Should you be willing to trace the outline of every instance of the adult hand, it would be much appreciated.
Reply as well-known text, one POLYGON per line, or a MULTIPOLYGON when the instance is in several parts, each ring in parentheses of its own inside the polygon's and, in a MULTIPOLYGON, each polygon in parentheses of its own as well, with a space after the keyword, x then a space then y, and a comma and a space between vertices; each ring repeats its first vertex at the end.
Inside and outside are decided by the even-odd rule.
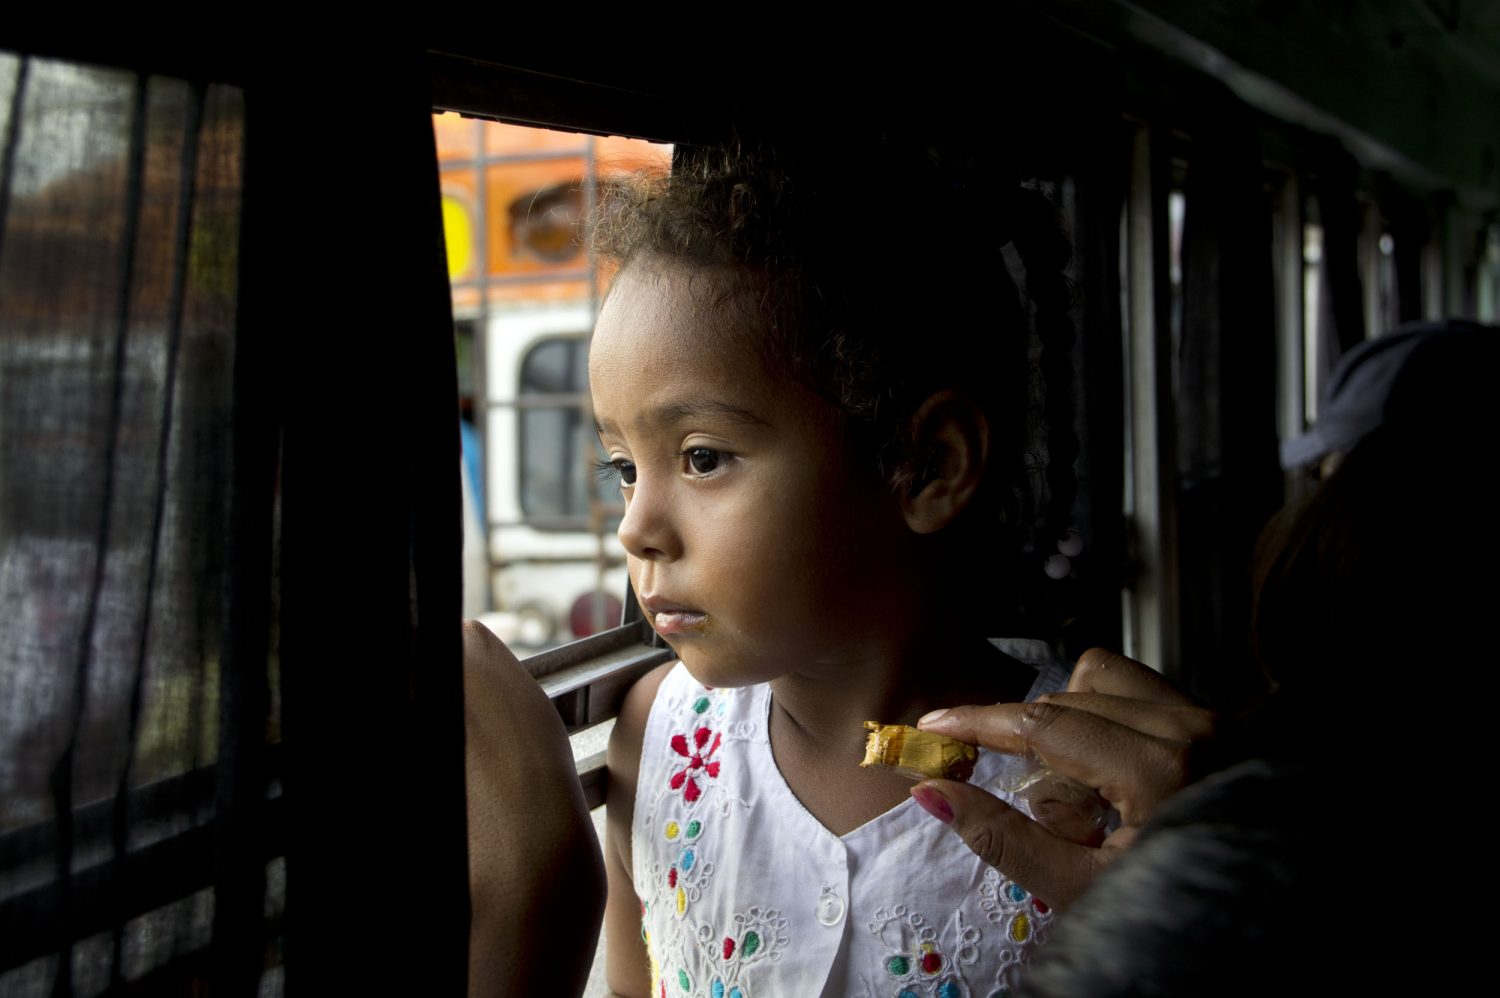
POLYGON ((1159 804, 1189 781, 1189 749, 1214 734, 1216 718, 1211 712, 1198 706, 1153 670, 1120 654, 1096 648, 1082 655, 1064 693, 1045 694, 1033 702, 957 707, 928 714, 917 723, 920 728, 999 751, 1035 757, 1059 775, 1093 789, 1120 813, 1121 824, 1099 841, 1084 843, 1090 830, 1073 821, 1050 820, 1044 804, 1035 822, 978 787, 949 780, 927 780, 912 788, 917 802, 951 827, 977 855, 1053 907, 1064 908, 1082 894, 1097 873, 1127 847, 1159 804))

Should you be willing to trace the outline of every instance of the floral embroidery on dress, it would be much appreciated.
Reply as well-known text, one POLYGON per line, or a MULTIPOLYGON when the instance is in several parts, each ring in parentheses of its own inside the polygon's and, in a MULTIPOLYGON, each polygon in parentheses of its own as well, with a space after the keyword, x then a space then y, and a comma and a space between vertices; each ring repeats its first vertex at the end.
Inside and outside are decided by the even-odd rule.
POLYGON ((1048 906, 1017 883, 1005 878, 994 868, 986 868, 980 888, 980 907, 988 921, 1001 930, 1001 966, 994 979, 995 988, 986 998, 1006 998, 1015 987, 1030 950, 1043 943, 1052 920, 1052 915, 1048 906))
POLYGON ((984 880, 980 887, 981 907, 990 923, 1003 927, 1006 938, 1018 943, 1031 941, 1042 942, 1041 938, 1051 921, 1050 908, 1040 899, 1030 894, 1020 885, 1001 876, 998 871, 991 868, 985 871, 984 880))
POLYGON ((734 810, 749 808, 747 802, 725 791, 721 782, 722 750, 743 734, 739 725, 723 723, 728 701, 723 691, 695 685, 685 696, 674 696, 664 703, 678 732, 667 739, 666 776, 642 815, 658 847, 649 851, 648 879, 636 886, 655 901, 643 907, 643 922, 651 912, 672 917, 658 922, 656 935, 645 932, 653 973, 652 994, 661 998, 751 998, 741 973, 749 966, 778 958, 787 938, 786 923, 774 910, 766 912, 757 907, 735 917, 727 932, 717 931, 706 924, 695 924, 691 913, 714 875, 714 865, 705 849, 714 828, 723 824, 734 810))
MULTIPOLYGON (((700 726, 691 733, 691 745, 686 734, 673 734, 669 743, 674 754, 685 760, 680 769, 674 769, 669 779, 669 786, 672 791, 682 790, 684 800, 690 804, 698 800, 704 790, 698 780, 718 777, 720 770, 720 761, 712 758, 722 744, 722 734, 716 734, 707 726, 700 726)), ((709 698, 703 696, 694 706, 696 713, 703 713, 696 706, 709 698)), ((708 709, 705 702, 703 709, 708 709)))
POLYGON ((669 819, 662 828, 663 839, 678 851, 663 875, 672 910, 678 919, 685 916, 692 902, 696 902, 713 875, 713 864, 701 857, 701 848, 709 820, 709 812, 705 809, 703 817, 669 819))
POLYGON ((969 993, 963 970, 978 960, 980 935, 977 929, 964 924, 961 912, 955 911, 952 924, 952 937, 945 946, 940 940, 937 929, 921 914, 909 911, 906 905, 899 904, 889 908, 878 908, 866 928, 885 946, 886 954, 882 968, 882 986, 875 989, 877 993, 891 994, 896 998, 967 998, 969 993))
POLYGON ((779 960, 789 940, 790 923, 778 910, 752 906, 745 911, 736 913, 726 931, 716 930, 705 923, 698 928, 695 941, 707 965, 713 968, 706 998, 753 998, 747 980, 753 968, 760 964, 779 960))

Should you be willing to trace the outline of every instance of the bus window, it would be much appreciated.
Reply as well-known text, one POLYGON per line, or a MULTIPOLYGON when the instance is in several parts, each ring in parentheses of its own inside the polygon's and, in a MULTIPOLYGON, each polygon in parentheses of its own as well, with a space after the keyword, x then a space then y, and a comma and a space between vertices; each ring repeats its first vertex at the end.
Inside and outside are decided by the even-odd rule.
POLYGON ((608 504, 612 501, 611 490, 590 479, 589 464, 598 447, 592 425, 585 421, 585 412, 577 398, 587 393, 587 339, 582 335, 544 338, 528 348, 521 360, 519 438, 520 501, 524 517, 539 525, 556 519, 562 527, 586 523, 592 503, 608 504), (546 396, 562 396, 562 400, 547 406, 546 396), (525 404, 534 400, 543 404, 525 404))
POLYGON ((668 169, 671 147, 632 139, 608 138, 439 114, 434 117, 441 173, 445 234, 455 317, 467 506, 474 510, 466 525, 464 614, 480 619, 523 656, 614 627, 621 619, 626 584, 623 553, 614 535, 620 513, 618 491, 599 482, 593 470, 599 456, 587 394, 587 344, 606 279, 585 250, 588 218, 600 181, 626 171, 668 169))
MULTIPOLYGON (((585 250, 588 218, 600 179, 629 170, 667 170, 672 147, 635 140, 592 136, 440 114, 434 116, 441 169, 445 233, 453 298, 465 479, 465 616, 480 619, 528 662, 568 723, 574 755, 602 839, 603 754, 612 726, 611 690, 616 699, 640 671, 664 657, 665 649, 642 648, 636 633, 621 634, 607 650, 583 641, 572 648, 556 647, 619 626, 628 594, 624 554, 615 532, 623 509, 618 486, 597 476, 596 463, 604 457, 597 441, 588 393, 588 343, 606 281, 585 250), (611 665, 599 665, 599 658, 634 642, 638 649, 611 665)), ((601 948, 585 993, 605 994, 601 948)))
POLYGON ((1479 261, 1476 266, 1476 280, 1477 316, 1481 321, 1493 322, 1500 317, 1500 224, 1491 224, 1485 227, 1480 238, 1479 261))

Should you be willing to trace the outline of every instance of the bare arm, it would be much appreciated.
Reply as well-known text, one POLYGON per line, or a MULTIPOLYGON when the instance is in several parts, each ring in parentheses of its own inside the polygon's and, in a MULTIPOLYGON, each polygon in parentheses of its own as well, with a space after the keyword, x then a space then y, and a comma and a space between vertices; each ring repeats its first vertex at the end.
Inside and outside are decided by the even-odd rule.
POLYGON ((607 787, 605 862, 608 880, 608 898, 605 912, 606 952, 606 978, 613 993, 621 998, 647 998, 650 986, 649 956, 641 936, 641 909, 632 876, 631 832, 638 775, 647 718, 660 684, 674 663, 668 663, 643 676, 627 694, 608 745, 607 760, 609 773, 607 787))
POLYGON ((564 728, 553 706, 511 652, 481 624, 464 622, 464 678, 467 802, 471 914, 468 992, 471 998, 538 993, 580 994, 586 982, 597 940, 605 895, 604 871, 564 728))

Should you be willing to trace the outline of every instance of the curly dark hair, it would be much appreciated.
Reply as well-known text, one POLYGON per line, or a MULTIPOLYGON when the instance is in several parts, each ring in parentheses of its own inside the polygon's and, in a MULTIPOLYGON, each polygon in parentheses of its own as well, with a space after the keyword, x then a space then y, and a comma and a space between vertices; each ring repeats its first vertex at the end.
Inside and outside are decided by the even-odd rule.
POLYGON ((623 268, 635 257, 656 256, 723 270, 732 277, 727 294, 755 314, 764 334, 755 345, 764 360, 811 387, 843 411, 850 437, 895 490, 912 490, 926 480, 931 456, 918 453, 909 432, 916 409, 937 390, 955 389, 980 406, 990 422, 990 454, 980 506, 999 514, 985 519, 1025 561, 1041 590, 1041 564, 1070 522, 1078 444, 1072 421, 1072 292, 1064 271, 1072 253, 1050 198, 989 167, 977 156, 886 138, 872 156, 830 155, 827 148, 741 146, 679 150, 671 175, 629 177, 605 187, 594 226, 593 251, 623 268), (1014 265, 1025 287, 1024 298, 1010 272, 1014 265))

